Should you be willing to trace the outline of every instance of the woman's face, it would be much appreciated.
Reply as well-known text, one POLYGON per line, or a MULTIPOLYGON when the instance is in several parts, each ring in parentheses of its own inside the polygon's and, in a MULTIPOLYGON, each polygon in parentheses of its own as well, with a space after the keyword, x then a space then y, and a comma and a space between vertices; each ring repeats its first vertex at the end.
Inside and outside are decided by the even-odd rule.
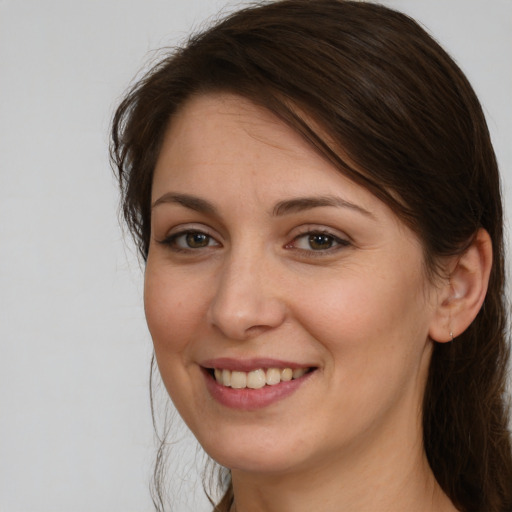
POLYGON ((435 319, 437 291, 425 276, 422 248, 416 236, 380 200, 339 173, 294 132, 268 112, 239 97, 219 94, 192 98, 174 118, 166 134, 155 172, 152 194, 152 233, 145 277, 145 309, 161 375, 175 406, 207 452, 222 465, 243 471, 276 472, 312 467, 330 460, 342 460, 373 446, 397 447, 421 439, 421 403, 431 351, 429 330, 435 319))

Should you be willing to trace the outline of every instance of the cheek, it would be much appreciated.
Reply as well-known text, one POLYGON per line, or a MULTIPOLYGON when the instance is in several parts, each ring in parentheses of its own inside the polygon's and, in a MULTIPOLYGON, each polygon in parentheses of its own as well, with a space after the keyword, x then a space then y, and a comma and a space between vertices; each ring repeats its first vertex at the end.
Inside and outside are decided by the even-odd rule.
POLYGON ((191 376, 190 371, 193 366, 190 354, 196 340, 205 336, 201 329, 201 319, 205 314, 205 306, 200 297, 204 296, 190 280, 176 274, 164 266, 158 267, 149 264, 146 268, 144 287, 144 300, 146 319, 153 342, 156 359, 162 380, 168 393, 184 420, 188 423, 191 417, 191 410, 200 410, 202 405, 195 402, 194 387, 191 383, 191 376))
POLYGON ((376 272, 353 273, 338 280, 339 284, 325 283, 317 279, 314 287, 299 283, 292 294, 296 297, 295 313, 300 322, 313 337, 320 342, 333 357, 334 364, 347 363, 350 356, 359 361, 373 364, 378 367, 393 361, 398 365, 414 351, 420 352, 427 338, 429 321, 429 311, 424 292, 424 284, 417 272, 404 273, 398 269, 389 269, 386 274, 380 275, 376 272), (307 294, 303 290, 311 290, 307 294))
POLYGON ((396 404, 406 401, 414 408, 421 399, 430 354, 427 348, 428 315, 421 285, 417 278, 398 281, 372 279, 366 281, 345 279, 342 286, 330 288, 328 292, 297 295, 300 306, 296 311, 302 325, 322 348, 324 353, 326 382, 323 397, 331 410, 326 413, 319 404, 318 416, 328 415, 334 442, 338 432, 344 432, 349 437, 363 431, 388 416, 389 411, 396 410, 396 404))
POLYGON ((176 272, 160 268, 148 263, 145 274, 144 289, 144 303, 147 322, 157 354, 161 351, 170 352, 180 352, 186 348, 190 338, 197 328, 198 319, 204 316, 206 309, 206 305, 204 301, 204 295, 195 283, 185 276, 176 275, 176 272))

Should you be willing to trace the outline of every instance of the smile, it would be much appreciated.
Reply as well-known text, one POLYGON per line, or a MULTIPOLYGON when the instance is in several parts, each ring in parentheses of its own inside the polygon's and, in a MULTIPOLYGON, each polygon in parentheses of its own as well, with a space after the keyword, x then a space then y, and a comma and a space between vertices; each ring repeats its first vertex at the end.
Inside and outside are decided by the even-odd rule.
POLYGON ((211 397, 223 406, 243 411, 257 410, 277 403, 294 394, 312 379, 319 369, 317 365, 267 358, 236 359, 227 357, 221 357, 213 359, 204 360, 200 363, 206 387, 211 397))
POLYGON ((226 369, 214 368, 213 375, 217 383, 225 387, 229 387, 235 389, 260 389, 266 386, 274 386, 283 382, 288 382, 292 380, 299 379, 312 370, 312 368, 268 368, 266 369, 262 368, 253 370, 248 372, 242 371, 237 371, 226 369))

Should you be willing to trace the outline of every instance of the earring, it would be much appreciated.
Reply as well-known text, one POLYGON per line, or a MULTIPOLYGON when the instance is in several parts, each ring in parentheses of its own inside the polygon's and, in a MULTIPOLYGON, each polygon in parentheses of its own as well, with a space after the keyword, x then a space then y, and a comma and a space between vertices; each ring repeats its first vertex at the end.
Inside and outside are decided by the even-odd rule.
POLYGON ((452 331, 450 331, 449 335, 450 333, 451 342, 453 342, 454 338, 453 333, 452 331))

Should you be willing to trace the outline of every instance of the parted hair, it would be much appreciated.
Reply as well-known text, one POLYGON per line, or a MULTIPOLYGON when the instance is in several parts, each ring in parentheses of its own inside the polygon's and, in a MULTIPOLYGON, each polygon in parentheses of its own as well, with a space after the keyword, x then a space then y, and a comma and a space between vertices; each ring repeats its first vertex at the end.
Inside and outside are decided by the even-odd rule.
MULTIPOLYGON (((114 114, 110 155, 121 187, 123 214, 144 260, 147 256, 150 237, 150 203, 153 172, 165 131, 179 108, 192 96, 214 92, 228 92, 242 96, 271 111, 300 134, 339 171, 368 190, 392 208, 396 215, 416 233, 423 244, 426 269, 434 276, 441 257, 462 254, 480 227, 488 231, 493 242, 493 262, 488 292, 480 312, 469 328, 450 343, 435 343, 423 403, 423 434, 425 451, 437 481, 458 509, 465 512, 503 512, 512 510, 512 454, 507 410, 506 377, 508 356, 507 307, 504 291, 503 218, 498 168, 482 109, 469 81, 449 55, 410 17, 380 5, 366 2, 335 0, 284 0, 253 5, 229 15, 168 54, 131 88, 114 114)), ((227 511, 233 494, 228 480, 224 498, 215 510, 227 511)), ((163 511, 162 490, 156 483, 154 502, 163 511)))

